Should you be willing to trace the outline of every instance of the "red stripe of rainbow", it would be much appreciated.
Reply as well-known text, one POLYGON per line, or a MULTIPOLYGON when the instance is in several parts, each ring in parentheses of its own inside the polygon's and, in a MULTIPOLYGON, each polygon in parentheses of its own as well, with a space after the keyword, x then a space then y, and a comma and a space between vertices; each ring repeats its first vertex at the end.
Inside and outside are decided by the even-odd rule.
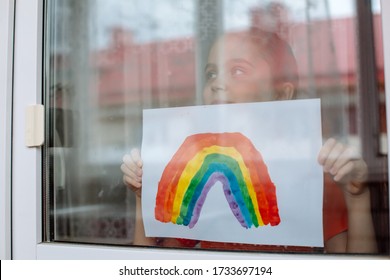
POLYGON ((170 222, 177 223, 178 218, 181 214, 179 210, 183 202, 183 198, 188 188, 191 181, 200 169, 200 164, 194 165, 194 159, 204 159, 206 155, 212 151, 216 154, 226 155, 235 160, 240 167, 251 202, 255 207, 253 217, 256 215, 258 221, 254 221, 255 226, 271 224, 273 226, 278 225, 280 221, 275 190, 275 187, 271 180, 266 166, 260 154, 249 139, 240 133, 205 133, 188 136, 165 168, 158 186, 158 190, 156 198, 155 216, 158 221, 165 222, 170 222))

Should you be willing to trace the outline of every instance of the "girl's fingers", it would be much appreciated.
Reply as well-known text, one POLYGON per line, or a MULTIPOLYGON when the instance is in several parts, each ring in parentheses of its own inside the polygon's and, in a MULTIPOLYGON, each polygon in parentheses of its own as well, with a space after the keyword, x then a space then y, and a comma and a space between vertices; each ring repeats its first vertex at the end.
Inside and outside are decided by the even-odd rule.
POLYGON ((125 172, 125 174, 127 169, 129 170, 137 176, 141 177, 142 175, 142 161, 139 159, 138 163, 135 161, 132 155, 128 155, 126 154, 123 158, 123 164, 128 168, 121 171, 125 172))
POLYGON ((337 171, 350 162, 357 160, 356 156, 353 156, 352 150, 349 148, 345 148, 343 152, 339 155, 337 159, 329 170, 330 174, 335 175, 337 173, 339 172, 337 171))
POLYGON ((352 147, 346 146, 338 142, 335 139, 331 138, 326 141, 320 152, 318 156, 318 162, 322 165, 325 172, 329 172, 333 177, 335 181, 341 182, 345 182, 355 181, 359 182, 363 181, 367 175, 367 167, 364 161, 359 153, 354 149, 352 147))
POLYGON ((140 153, 139 149, 133 148, 135 149, 132 149, 130 154, 133 162, 138 166, 136 167, 142 168, 143 164, 140 153))
POLYGON ((329 139, 328 139, 322 147, 320 151, 318 156, 318 160, 319 164, 323 166, 325 163, 328 157, 328 156, 333 148, 336 144, 337 143, 335 139, 331 138, 329 139))
POLYGON ((337 182, 343 181, 343 180, 352 175, 354 168, 354 162, 350 161, 347 162, 347 163, 340 168, 335 173, 333 178, 337 182))
POLYGON ((343 145, 332 138, 328 139, 330 140, 327 140, 321 149, 319 154, 318 157, 318 161, 323 167, 325 172, 329 172, 337 161, 342 153, 343 153, 345 149, 344 145, 343 145))
POLYGON ((135 169, 134 171, 125 164, 123 163, 120 168, 124 175, 125 175, 134 179, 135 181, 140 182, 141 182, 142 178, 143 177, 137 174, 141 173, 142 176, 142 170, 141 171, 137 173, 137 172, 135 169))
POLYGON ((132 149, 130 153, 123 156, 123 162, 120 167, 120 168, 123 173, 123 181, 128 187, 132 189, 136 192, 139 192, 139 190, 142 186, 142 166, 143 164, 141 158, 140 153, 138 149, 132 149))
POLYGON ((138 189, 140 189, 142 186, 142 182, 140 181, 138 181, 132 177, 125 175, 123 177, 123 181, 125 184, 126 185, 131 188, 135 191, 138 189))

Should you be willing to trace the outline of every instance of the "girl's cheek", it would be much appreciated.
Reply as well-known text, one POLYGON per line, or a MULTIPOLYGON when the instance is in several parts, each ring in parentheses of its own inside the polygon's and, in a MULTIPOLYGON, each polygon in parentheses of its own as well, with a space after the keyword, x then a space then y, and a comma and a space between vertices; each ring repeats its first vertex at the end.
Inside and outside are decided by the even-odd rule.
POLYGON ((211 95, 211 91, 210 88, 206 87, 203 92, 203 101, 206 105, 207 104, 210 102, 211 95))

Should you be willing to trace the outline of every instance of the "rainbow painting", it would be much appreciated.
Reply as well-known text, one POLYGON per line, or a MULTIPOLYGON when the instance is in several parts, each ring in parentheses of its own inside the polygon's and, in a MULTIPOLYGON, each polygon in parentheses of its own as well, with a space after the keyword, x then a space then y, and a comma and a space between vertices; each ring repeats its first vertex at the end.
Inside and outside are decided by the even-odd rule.
POLYGON ((241 226, 247 229, 266 225, 277 226, 280 222, 279 212, 276 193, 276 188, 270 177, 267 167, 260 153, 249 139, 241 133, 203 133, 191 135, 187 137, 167 165, 164 170, 158 185, 155 208, 155 219, 161 222, 177 224, 193 228, 198 220, 209 191, 217 182, 221 183, 225 197, 234 216, 241 226))

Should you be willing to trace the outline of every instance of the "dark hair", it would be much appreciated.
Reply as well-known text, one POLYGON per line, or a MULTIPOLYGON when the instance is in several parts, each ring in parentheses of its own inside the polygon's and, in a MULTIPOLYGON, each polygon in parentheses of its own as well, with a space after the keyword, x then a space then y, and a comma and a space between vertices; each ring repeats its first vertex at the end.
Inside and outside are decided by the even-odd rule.
POLYGON ((253 42, 261 48, 261 54, 266 61, 269 65, 273 79, 273 86, 277 89, 283 83, 287 82, 291 83, 294 87, 294 98, 299 85, 298 70, 297 63, 291 48, 289 44, 284 40, 274 33, 265 31, 254 27, 249 30, 249 35, 253 42))

